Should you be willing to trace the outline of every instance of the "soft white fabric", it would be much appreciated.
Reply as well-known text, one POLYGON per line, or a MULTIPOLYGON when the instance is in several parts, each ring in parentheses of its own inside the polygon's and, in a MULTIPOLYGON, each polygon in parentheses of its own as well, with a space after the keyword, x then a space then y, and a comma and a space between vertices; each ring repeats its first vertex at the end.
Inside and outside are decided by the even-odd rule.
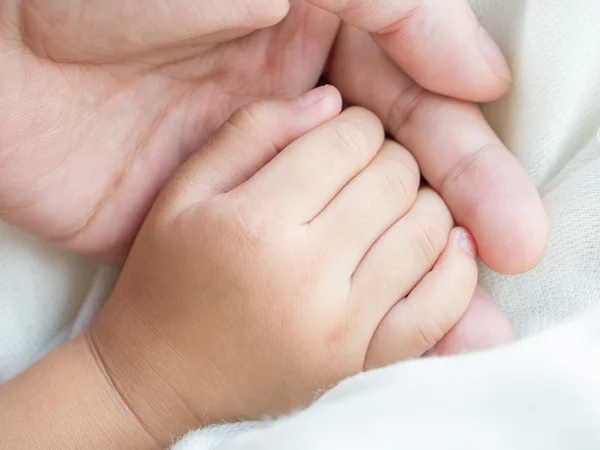
POLYGON ((600 0, 475 0, 473 4, 483 23, 500 44, 507 55, 514 70, 515 80, 513 90, 505 99, 484 108, 487 118, 503 140, 522 162, 535 181, 542 196, 550 219, 551 237, 548 252, 542 264, 531 273, 518 277, 502 277, 488 270, 483 270, 482 282, 510 318, 520 336, 540 331, 597 303, 600 299, 600 97, 600 0))
MULTIPOLYGON (((587 318, 552 335, 489 354, 404 364, 347 381, 309 410, 280 423, 257 425, 265 429, 222 444, 220 449, 345 448, 448 448, 575 449, 600 448, 598 413, 600 406, 598 335, 595 331, 600 315, 588 314, 587 318)), ((483 268, 482 281, 510 318, 520 336, 534 334, 600 303, 600 139, 597 135, 600 124, 600 0, 474 0, 475 10, 510 58, 515 74, 514 90, 506 99, 483 108, 490 122, 531 173, 540 190, 549 213, 552 235, 547 258, 534 272, 518 277, 503 277, 483 268)), ((14 376, 50 349, 61 344, 87 326, 114 283, 114 271, 42 243, 0 223, 0 383, 14 376)), ((244 428, 216 428, 194 433, 178 445, 180 449, 208 449, 244 428)))
POLYGON ((104 303, 116 279, 117 271, 90 261, 83 257, 66 252, 39 241, 12 227, 0 222, 0 385, 13 377, 55 347, 59 346, 85 329, 104 303))
POLYGON ((243 430, 238 427, 230 430, 223 427, 194 432, 174 446, 174 450, 396 450, 597 450, 600 446, 600 331, 597 325, 600 318, 600 307, 593 314, 552 333, 523 341, 517 346, 492 352, 455 358, 451 360, 435 359, 412 362, 350 379, 327 394, 308 410, 270 424, 252 425, 256 429, 243 430), (222 441, 225 431, 238 436, 222 441))

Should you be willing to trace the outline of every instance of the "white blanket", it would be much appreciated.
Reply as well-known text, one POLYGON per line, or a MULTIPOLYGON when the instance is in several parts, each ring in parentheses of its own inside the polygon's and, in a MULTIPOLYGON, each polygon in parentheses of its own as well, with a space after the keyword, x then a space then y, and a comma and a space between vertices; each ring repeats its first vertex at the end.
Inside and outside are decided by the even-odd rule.
POLYGON ((433 359, 403 364, 348 380, 326 395, 307 411, 269 424, 248 424, 249 429, 220 427, 195 432, 174 446, 174 450, 433 450, 594 450, 600 449, 600 332, 597 325, 600 318, 600 307, 595 312, 568 326, 549 334, 524 341, 517 346, 483 354, 462 356, 451 360, 433 359))
MULTIPOLYGON (((502 277, 482 267, 482 282, 510 318, 520 337, 530 336, 584 312, 586 317, 562 329, 489 354, 406 363, 347 381, 307 411, 276 423, 260 424, 261 430, 227 439, 245 427, 223 427, 194 433, 177 445, 182 449, 210 449, 223 440, 218 449, 394 448, 421 449, 437 448, 600 449, 600 344, 596 324, 600 323, 600 309, 589 310, 600 301, 600 0, 474 0, 474 9, 508 55, 516 75, 513 91, 507 98, 483 109, 490 122, 531 173, 543 197, 549 213, 552 234, 547 258, 534 272, 518 277, 502 277)), ((92 319, 114 284, 114 271, 47 245, 0 223, 0 383, 14 376, 50 349, 80 332, 92 319)))

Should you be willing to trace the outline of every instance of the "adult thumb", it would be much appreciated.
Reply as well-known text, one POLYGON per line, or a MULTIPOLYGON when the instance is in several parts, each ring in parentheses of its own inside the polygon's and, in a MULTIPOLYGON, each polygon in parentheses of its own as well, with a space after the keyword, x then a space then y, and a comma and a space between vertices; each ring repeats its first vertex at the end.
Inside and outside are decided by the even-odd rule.
POLYGON ((479 23, 475 15, 465 0, 307 0, 312 4, 336 14, 347 23, 371 34, 373 38, 395 63, 424 88, 445 95, 470 101, 480 102, 493 100, 505 94, 510 85, 511 75, 510 70, 499 48, 479 23))

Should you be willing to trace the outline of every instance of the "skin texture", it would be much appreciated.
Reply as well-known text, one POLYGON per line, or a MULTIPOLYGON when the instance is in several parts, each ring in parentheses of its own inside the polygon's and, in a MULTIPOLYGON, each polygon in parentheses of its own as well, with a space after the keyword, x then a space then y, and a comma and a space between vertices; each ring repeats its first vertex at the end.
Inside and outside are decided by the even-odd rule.
MULTIPOLYGON (((508 76, 498 59, 491 65, 488 57, 473 57, 480 48, 479 29, 465 3, 454 2, 453 14, 442 14, 443 2, 427 2, 434 10, 405 2, 379 2, 374 10, 367 2, 317 2, 364 32, 345 24, 333 48, 340 19, 304 2, 203 2, 211 9, 202 10, 196 2, 143 2, 57 1, 8 1, 0 3, 0 217, 68 248, 118 264, 122 262, 153 201, 178 166, 192 155, 201 154, 208 137, 236 108, 258 98, 284 97, 305 91, 313 85, 323 71, 331 50, 327 75, 349 101, 375 111, 388 132, 412 151, 426 178, 443 197, 458 223, 472 230, 485 262, 499 271, 513 273, 530 269, 543 254, 547 226, 538 196, 520 167, 496 138, 474 105, 442 96, 449 95, 469 101, 487 101, 498 97, 508 90, 508 76)), ((376 367, 425 351, 455 324, 467 304, 468 296, 445 324, 426 334, 418 331, 408 349, 391 346, 400 314, 383 314, 362 365, 376 367)), ((64 360, 103 376, 104 361, 94 358, 89 366, 89 345, 78 341, 76 350, 59 350, 64 360)), ((464 347, 474 333, 469 312, 445 338, 464 347)), ((150 438, 116 392, 116 409, 134 422, 141 443, 150 438)), ((214 415, 250 416, 256 406, 251 400, 231 410, 227 404, 214 415)), ((33 409, 47 401, 65 406, 63 394, 50 398, 38 391, 40 402, 28 406, 33 409)), ((11 392, 32 392, 27 382, 17 381, 11 385, 11 392)), ((47 370, 56 371, 62 366, 52 354, 47 361, 47 370)), ((23 423, 45 417, 41 414, 22 414, 23 423)), ((107 439, 122 439, 125 434, 106 431, 107 439)), ((197 423, 195 410, 182 422, 197 423)), ((106 380, 100 381, 97 392, 106 392, 106 380)), ((39 365, 28 373, 45 373, 39 365)), ((441 348, 441 354, 451 350, 454 344, 441 348)), ((144 348, 128 349, 134 356, 144 348)), ((94 424, 87 416, 81 426, 94 424)), ((124 294, 116 301, 129 304, 124 294)), ((162 298, 148 294, 150 301, 162 298)))
MULTIPOLYGON (((241 19, 228 24, 209 17, 196 23, 188 32, 200 35, 199 40, 154 32, 158 21, 150 15, 139 26, 164 37, 165 42, 138 43, 134 28, 128 28, 134 18, 120 10, 108 11, 105 26, 95 23, 103 15, 95 14, 94 7, 104 10, 104 2, 24 2, 21 9, 7 1, 1 4, 0 59, 2 82, 0 93, 0 215, 5 219, 68 248, 114 262, 123 261, 133 238, 156 196, 174 170, 238 107, 255 98, 288 96, 308 89, 319 77, 338 26, 337 18, 305 5, 294 9, 282 24, 230 42, 231 33, 240 34, 239 25, 251 19, 237 1, 230 5, 213 2, 216 10, 226 12, 237 5, 241 19), (218 26, 232 27, 224 37, 206 33, 218 26), (116 16, 124 20, 121 30, 131 34, 114 36, 108 32, 118 33, 116 16)), ((269 14, 254 21, 251 27, 266 26, 283 18, 287 10, 273 11, 268 7, 269 14)), ((115 8, 128 5, 153 11, 142 2, 113 2, 115 8)))
POLYGON ((67 248, 118 264, 122 262, 135 235, 156 196, 171 175, 236 108, 258 98, 288 97, 310 89, 322 73, 339 27, 338 16, 372 35, 345 26, 338 38, 329 67, 330 79, 350 102, 374 110, 394 137, 414 154, 426 178, 443 197, 458 223, 472 230, 484 261, 499 272, 514 273, 532 268, 540 258, 546 245, 547 225, 541 203, 525 173, 498 140, 474 106, 431 93, 436 92, 472 101, 488 101, 503 95, 509 87, 509 73, 504 60, 481 29, 465 1, 313 1, 319 8, 301 0, 288 2, 280 0, 140 2, 6 0, 0 6, 0 100, 0 217, 67 248))
POLYGON ((216 423, 274 415, 309 404, 322 391, 357 373, 423 355, 446 335, 455 341, 466 325, 461 321, 477 282, 476 246, 469 232, 456 227, 443 200, 432 189, 419 187, 420 174, 413 156, 398 144, 384 139, 383 126, 372 113, 356 107, 339 114, 342 99, 335 89, 327 85, 297 99, 250 104, 236 112, 176 174, 157 201, 141 229, 116 288, 100 316, 87 333, 55 351, 0 388, 0 426, 9 442, 17 441, 25 448, 163 448, 189 429, 216 423))
POLYGON ((203 152, 189 160, 162 193, 139 234, 114 293, 89 335, 115 387, 149 433, 162 445, 172 436, 201 425, 280 414, 311 403, 317 393, 358 372, 421 356, 433 347, 458 321, 468 306, 477 281, 474 244, 468 232, 453 228, 453 219, 441 198, 428 188, 419 189, 419 173, 413 157, 397 143, 384 140, 383 126, 372 113, 354 107, 337 116, 342 99, 334 88, 323 87, 298 100, 252 104, 236 113, 210 140, 203 152))
POLYGON ((384 139, 383 125, 371 112, 355 107, 340 114, 341 96, 329 85, 294 100, 254 103, 239 110, 211 137, 204 149, 183 166, 161 194, 140 231, 113 295, 89 332, 52 353, 0 389, 0 427, 25 447, 65 448, 162 448, 193 427, 287 412, 310 403, 323 390, 356 373, 424 354, 455 325, 468 306, 477 281, 476 248, 470 233, 454 227, 451 215, 441 198, 429 188, 419 188, 420 175, 414 157, 398 144, 384 139), (64 380, 64 366, 72 368, 64 380), (34 422, 39 433, 29 433, 34 422))

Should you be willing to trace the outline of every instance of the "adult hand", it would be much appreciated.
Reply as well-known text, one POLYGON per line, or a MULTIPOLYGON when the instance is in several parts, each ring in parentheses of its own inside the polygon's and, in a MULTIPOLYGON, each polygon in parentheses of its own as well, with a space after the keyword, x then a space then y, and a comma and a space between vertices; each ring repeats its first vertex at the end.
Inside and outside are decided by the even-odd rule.
MULTIPOLYGON (((209 1, 199 5, 190 1, 133 3, 71 0, 11 0, 0 4, 0 78, 0 217, 74 250, 115 262, 122 260, 152 201, 172 171, 236 108, 256 98, 294 95, 310 87, 320 74, 340 22, 333 16, 301 0, 294 1, 290 14, 286 0, 209 1), (270 27, 288 14, 282 23, 270 27)), ((433 95, 415 83, 391 61, 399 63, 421 85, 454 96, 485 101, 503 94, 508 87, 501 57, 488 64, 493 51, 479 54, 479 28, 465 3, 424 2, 423 6, 408 1, 350 2, 312 0, 317 5, 339 13, 342 18, 376 34, 374 39, 345 25, 333 54, 330 76, 348 99, 378 112, 393 135, 413 151, 430 183, 441 192, 459 222, 473 231, 485 263, 502 272, 519 272, 534 265, 546 244, 546 224, 539 200, 523 171, 501 145, 474 106, 433 95), (373 40, 389 51, 390 60, 379 51, 373 40)))
POLYGON ((0 2, 0 217, 67 248, 115 263, 121 263, 151 204, 170 175, 235 109, 257 98, 292 96, 313 87, 320 76, 339 26, 338 17, 303 2, 296 4, 289 14, 286 0, 233 0, 120 2, 99 0, 8 0, 0 2))
POLYGON ((465 0, 309 0, 314 4, 338 14, 345 21, 332 54, 329 70, 329 79, 350 103, 366 107, 380 116, 388 132, 414 154, 427 181, 443 196, 458 224, 469 229, 475 237, 482 260, 493 269, 505 273, 518 273, 534 268, 544 253, 548 236, 547 219, 538 194, 523 168, 507 150, 487 124, 480 111, 474 104, 456 100, 489 101, 503 95, 509 88, 510 72, 499 50, 481 27, 465 0))

